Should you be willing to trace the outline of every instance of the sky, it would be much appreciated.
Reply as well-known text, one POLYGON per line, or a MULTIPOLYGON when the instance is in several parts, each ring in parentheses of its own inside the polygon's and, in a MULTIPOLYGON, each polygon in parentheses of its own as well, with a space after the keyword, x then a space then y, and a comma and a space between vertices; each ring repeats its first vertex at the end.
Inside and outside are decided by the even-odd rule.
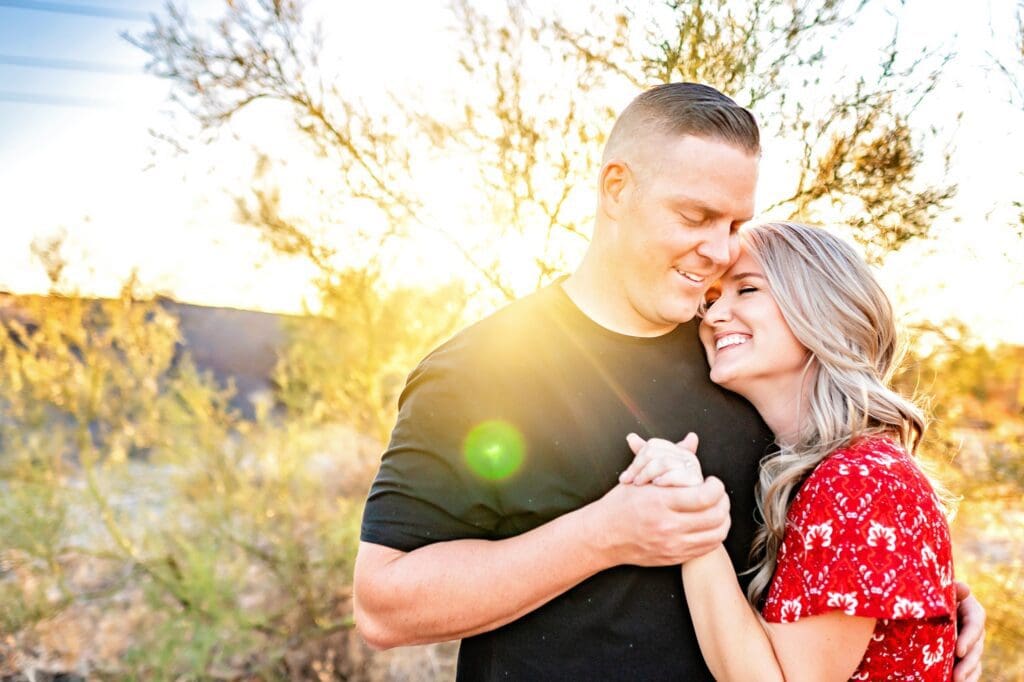
MULTIPOLYGON (((153 156, 151 130, 167 126, 167 86, 144 72, 146 56, 119 36, 122 31, 144 31, 146 13, 160 11, 161 3, 150 0, 67 0, 60 2, 0 0, 0 197, 6 214, 0 226, 0 291, 41 291, 47 284, 41 266, 31 258, 31 241, 63 231, 67 236, 68 275, 86 292, 110 296, 134 268, 146 288, 189 302, 295 312, 313 293, 308 266, 271 255, 251 228, 236 223, 229 191, 251 173, 249 162, 216 145, 187 157, 153 156)), ((891 256, 881 276, 899 308, 911 317, 939 320, 952 316, 963 318, 983 341, 1024 341, 1024 242, 1009 228, 1013 199, 1024 199, 1024 136, 1020 136, 1024 107, 1012 104, 992 58, 1010 45, 1006 31, 1012 22, 1017 0, 965 4, 948 0, 909 0, 903 7, 907 46, 942 43, 958 52, 921 116, 955 144, 949 179, 960 187, 953 209, 934 226, 935 239, 891 256)), ((361 73, 366 83, 421 84, 445 67, 451 48, 444 0, 367 3, 312 1, 312 7, 324 13, 330 43, 342 57, 372 55, 373 70, 361 73)), ((451 251, 426 245, 406 269, 425 283, 450 271, 451 251)), ((762 193, 770 196, 773 181, 787 172, 774 165, 782 154, 768 139, 762 169, 762 193)), ((855 34, 834 47, 847 52, 849 63, 877 58, 855 34)), ((188 7, 200 16, 217 12, 215 0, 189 1, 188 7)), ((267 144, 287 144, 286 137, 267 130, 267 144)))

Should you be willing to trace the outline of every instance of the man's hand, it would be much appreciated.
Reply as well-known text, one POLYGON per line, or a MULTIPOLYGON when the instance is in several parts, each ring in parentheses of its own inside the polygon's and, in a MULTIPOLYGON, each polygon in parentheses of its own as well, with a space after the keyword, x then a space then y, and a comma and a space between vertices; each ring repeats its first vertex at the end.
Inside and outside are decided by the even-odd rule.
POLYGON ((956 644, 956 662, 953 673, 953 682, 976 682, 981 679, 981 658, 984 646, 985 624, 985 611, 977 599, 970 595, 970 588, 964 583, 957 581, 955 585, 958 605, 958 632, 956 644))
POLYGON ((647 442, 631 433, 628 441, 635 452, 641 453, 620 480, 626 482, 615 487, 602 498, 586 508, 588 522, 585 530, 601 548, 610 565, 623 564, 654 566, 679 564, 707 553, 721 544, 730 529, 729 500, 721 481, 713 477, 704 479, 692 451, 696 446, 696 436, 683 441, 688 448, 656 438, 647 442), (642 485, 654 481, 657 485, 642 485))

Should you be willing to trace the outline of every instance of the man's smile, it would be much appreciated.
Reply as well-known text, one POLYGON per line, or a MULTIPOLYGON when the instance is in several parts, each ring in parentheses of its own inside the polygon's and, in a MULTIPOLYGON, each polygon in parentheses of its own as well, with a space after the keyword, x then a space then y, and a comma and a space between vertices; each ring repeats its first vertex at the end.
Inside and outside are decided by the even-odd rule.
POLYGON ((702 276, 691 272, 682 270, 678 268, 674 268, 675 272, 681 276, 685 280, 691 284, 697 286, 703 286, 708 277, 702 276))

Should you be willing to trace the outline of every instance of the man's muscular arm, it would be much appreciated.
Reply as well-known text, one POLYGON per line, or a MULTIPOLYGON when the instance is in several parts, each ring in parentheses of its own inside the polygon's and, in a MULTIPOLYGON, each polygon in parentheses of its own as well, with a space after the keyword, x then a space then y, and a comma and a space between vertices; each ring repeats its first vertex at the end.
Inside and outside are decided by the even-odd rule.
POLYGON ((458 639, 493 630, 530 612, 600 571, 621 564, 654 566, 676 564, 705 553, 723 541, 729 529, 728 498, 720 481, 712 478, 693 488, 617 486, 601 499, 521 535, 500 541, 456 540, 428 545, 407 553, 377 544, 361 543, 355 569, 355 617, 358 630, 371 646, 381 648, 458 639))

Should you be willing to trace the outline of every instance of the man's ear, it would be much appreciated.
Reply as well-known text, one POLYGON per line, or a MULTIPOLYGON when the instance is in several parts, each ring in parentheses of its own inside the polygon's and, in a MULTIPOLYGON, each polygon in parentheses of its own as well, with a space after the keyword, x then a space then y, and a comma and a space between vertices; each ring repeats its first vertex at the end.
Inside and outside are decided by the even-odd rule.
POLYGON ((601 211, 613 220, 617 220, 623 212, 623 208, 635 189, 635 177, 633 171, 625 161, 618 159, 613 159, 602 166, 599 177, 599 204, 601 211))

